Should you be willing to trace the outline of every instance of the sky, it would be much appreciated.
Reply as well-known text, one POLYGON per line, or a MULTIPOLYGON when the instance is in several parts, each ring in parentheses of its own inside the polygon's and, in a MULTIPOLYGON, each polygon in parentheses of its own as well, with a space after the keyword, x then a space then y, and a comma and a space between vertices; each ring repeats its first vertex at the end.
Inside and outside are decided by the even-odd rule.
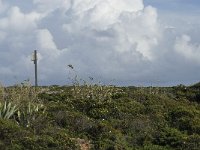
POLYGON ((0 0, 0 82, 4 85, 11 85, 23 82, 25 80, 29 80, 34 84, 34 65, 31 59, 34 50, 38 50, 38 81, 39 85, 63 85, 70 84, 77 75, 78 80, 84 80, 90 83, 113 84, 119 86, 127 86, 131 85, 140 86, 169 86, 181 84, 190 85, 200 81, 200 14, 200 0, 97 0, 31 0, 27 1, 21 0, 0 0), (72 65, 73 69, 67 66, 72 65))

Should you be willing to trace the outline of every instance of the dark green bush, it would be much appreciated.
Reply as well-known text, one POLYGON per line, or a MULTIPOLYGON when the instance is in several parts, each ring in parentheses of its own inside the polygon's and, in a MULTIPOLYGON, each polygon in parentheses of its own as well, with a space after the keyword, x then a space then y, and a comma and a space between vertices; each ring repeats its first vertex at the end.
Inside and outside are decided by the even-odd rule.
POLYGON ((157 131, 157 133, 153 142, 154 143, 157 145, 165 146, 169 146, 173 148, 182 148, 187 139, 187 135, 174 128, 173 128, 165 127, 167 128, 163 128, 161 131, 157 131))
MULTIPOLYGON (((37 111, 32 116, 31 123, 27 126, 20 123, 17 112, 9 119, 0 120, 0 149, 22 150, 33 149, 58 149, 62 150, 66 149, 77 150, 84 146, 96 150, 168 150, 174 149, 191 150, 199 150, 200 144, 200 109, 198 100, 199 88, 182 86, 165 88, 151 87, 130 87, 119 88, 112 86, 86 85, 82 86, 77 84, 70 87, 65 87, 55 86, 38 88, 38 94, 34 98, 30 98, 28 89, 24 92, 17 87, 17 91, 25 93, 26 97, 20 97, 19 108, 20 111, 26 110, 26 105, 30 102, 33 104, 44 104, 46 114, 42 117, 36 117, 44 110, 37 111)), ((8 90, 15 94, 12 87, 8 90)), ((28 113, 25 116, 31 117, 28 113)), ((13 99, 13 104, 16 104, 13 99)))
POLYGON ((169 113, 169 121, 172 126, 177 128, 182 131, 186 131, 190 134, 196 133, 200 133, 200 111, 199 111, 192 107, 190 108, 186 107, 188 106, 182 107, 184 106, 180 106, 175 109, 174 109, 170 112, 169 113))

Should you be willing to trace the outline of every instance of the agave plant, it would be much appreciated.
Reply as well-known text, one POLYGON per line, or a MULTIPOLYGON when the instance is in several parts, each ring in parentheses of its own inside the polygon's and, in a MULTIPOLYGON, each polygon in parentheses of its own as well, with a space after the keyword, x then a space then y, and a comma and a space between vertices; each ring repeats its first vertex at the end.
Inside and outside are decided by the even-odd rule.
POLYGON ((8 102, 6 101, 2 104, 0 101, 0 118, 4 119, 8 119, 14 115, 14 114, 17 110, 17 109, 16 105, 12 105, 11 102, 6 103, 8 102))
POLYGON ((17 116, 17 120, 19 124, 25 127, 29 127, 32 123, 33 122, 37 119, 45 115, 45 111, 46 111, 45 107, 41 104, 34 104, 29 102, 28 104, 29 105, 25 107, 20 109, 19 111, 18 109, 17 116))

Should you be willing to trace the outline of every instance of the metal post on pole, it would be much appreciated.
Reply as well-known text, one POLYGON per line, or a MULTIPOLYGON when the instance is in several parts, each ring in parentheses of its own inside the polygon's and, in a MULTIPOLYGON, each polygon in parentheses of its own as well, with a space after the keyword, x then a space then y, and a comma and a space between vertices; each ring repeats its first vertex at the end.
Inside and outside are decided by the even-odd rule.
POLYGON ((34 61, 35 69, 35 87, 39 86, 38 85, 37 76, 37 50, 34 50, 34 51, 32 58, 33 63, 34 61))

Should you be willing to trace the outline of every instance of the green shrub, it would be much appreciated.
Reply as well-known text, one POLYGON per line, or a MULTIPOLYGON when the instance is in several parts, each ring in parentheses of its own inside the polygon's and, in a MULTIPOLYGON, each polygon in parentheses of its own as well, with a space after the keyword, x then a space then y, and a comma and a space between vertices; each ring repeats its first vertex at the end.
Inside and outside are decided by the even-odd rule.
POLYGON ((154 144, 164 146, 169 146, 173 148, 182 148, 187 139, 187 135, 174 128, 173 128, 166 127, 161 130, 162 131, 157 131, 157 135, 153 138, 155 138, 153 142, 154 144))
POLYGON ((1 148, 4 149, 14 149, 13 147, 17 148, 16 149, 21 147, 20 144, 21 138, 28 136, 29 136, 32 134, 28 131, 24 130, 24 129, 19 127, 16 123, 17 122, 15 122, 11 120, 4 120, 0 119, 0 134, 1 148))
POLYGON ((198 150, 200 146, 200 108, 198 103, 191 100, 199 93, 198 89, 189 89, 186 87, 165 88, 141 87, 128 87, 122 88, 111 86, 91 85, 83 84, 84 85, 74 84, 73 86, 65 87, 54 86, 46 87, 40 87, 36 90, 32 87, 28 85, 22 85, 0 89, 0 101, 5 101, 11 103, 10 107, 17 106, 18 110, 8 119, 4 119, 0 118, 0 149, 17 149, 21 150, 32 149, 66 149, 77 150, 84 147, 84 144, 90 144, 91 149, 114 150, 162 150, 160 149, 168 150, 173 149, 198 150))
POLYGON ((145 144, 143 148, 140 149, 143 150, 171 150, 171 148, 166 147, 158 145, 149 144, 145 144))
POLYGON ((34 121, 35 121, 40 118, 45 116, 46 115, 46 111, 45 107, 41 104, 37 104, 31 103, 29 102, 27 106, 22 107, 18 110, 16 118, 17 122, 24 127, 30 127, 34 121))
POLYGON ((190 134, 196 133, 200 133, 200 118, 199 120, 200 115, 200 111, 196 110, 194 107, 182 106, 178 106, 180 107, 175 108, 170 112, 169 113, 169 121, 172 126, 177 128, 182 131, 186 131, 190 134))
POLYGON ((194 134, 189 136, 188 137, 185 143, 184 144, 185 149, 190 150, 199 150, 200 144, 200 135, 198 134, 194 134))
POLYGON ((73 132, 87 132, 93 125, 94 127, 94 121, 86 116, 76 112, 64 111, 59 111, 56 113, 54 113, 55 122, 61 127, 64 128, 66 128, 73 132))

